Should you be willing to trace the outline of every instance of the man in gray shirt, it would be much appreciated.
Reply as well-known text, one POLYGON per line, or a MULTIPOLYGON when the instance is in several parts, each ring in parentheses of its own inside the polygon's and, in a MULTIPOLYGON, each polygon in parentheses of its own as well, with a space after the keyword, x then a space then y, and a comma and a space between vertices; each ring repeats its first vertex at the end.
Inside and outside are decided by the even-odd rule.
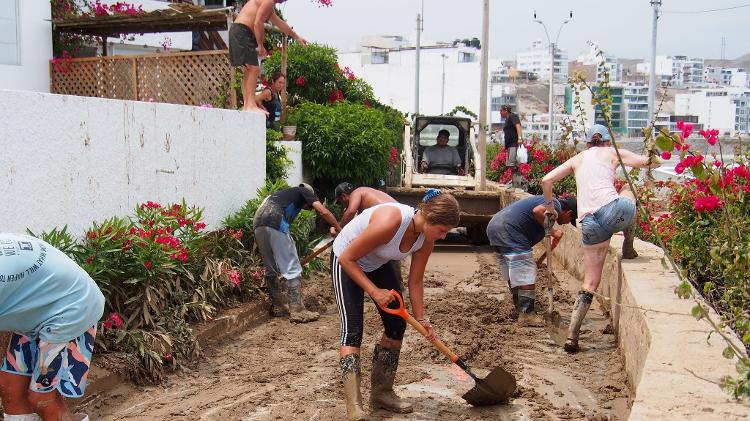
POLYGON ((431 146, 425 149, 420 165, 420 172, 424 173, 450 175, 464 175, 464 171, 461 167, 462 163, 456 147, 448 146, 449 136, 449 131, 444 129, 439 131, 437 138, 437 145, 431 146))

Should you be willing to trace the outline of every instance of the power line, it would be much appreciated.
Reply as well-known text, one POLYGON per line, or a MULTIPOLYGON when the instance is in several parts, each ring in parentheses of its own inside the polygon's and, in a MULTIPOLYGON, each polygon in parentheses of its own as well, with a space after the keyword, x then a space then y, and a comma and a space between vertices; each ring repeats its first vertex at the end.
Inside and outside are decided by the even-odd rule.
POLYGON ((722 11, 732 10, 746 7, 750 6, 750 2, 745 4, 725 8, 709 9, 704 10, 688 11, 674 11, 662 10, 661 13, 670 14, 697 14, 713 12, 722 11))

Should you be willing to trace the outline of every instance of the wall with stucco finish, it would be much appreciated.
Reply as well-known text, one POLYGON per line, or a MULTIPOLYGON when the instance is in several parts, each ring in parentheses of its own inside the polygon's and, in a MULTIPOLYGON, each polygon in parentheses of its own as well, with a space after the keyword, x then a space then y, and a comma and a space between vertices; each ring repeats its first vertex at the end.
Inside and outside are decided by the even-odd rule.
POLYGON ((0 100, 4 105, 4 112, 0 114, 0 137, 3 147, 0 156, 0 196, 4 202, 0 231, 22 232, 28 227, 36 232, 67 224, 72 233, 79 235, 93 222, 115 215, 123 216, 131 213, 138 203, 149 200, 164 202, 184 200, 205 208, 204 220, 211 227, 216 227, 227 214, 255 195, 256 189, 265 182, 265 127, 262 115, 231 110, 211 109, 188 106, 0 90, 0 100))

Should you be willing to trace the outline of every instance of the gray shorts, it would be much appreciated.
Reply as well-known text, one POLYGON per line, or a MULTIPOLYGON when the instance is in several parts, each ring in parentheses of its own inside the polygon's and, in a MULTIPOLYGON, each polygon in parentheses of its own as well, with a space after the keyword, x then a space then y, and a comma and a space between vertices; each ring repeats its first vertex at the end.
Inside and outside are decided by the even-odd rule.
POLYGON ((582 234, 582 241, 584 245, 595 245, 609 240, 614 233, 624 230, 633 223, 636 211, 635 203, 630 199, 619 197, 591 214, 586 215, 580 222, 580 226, 582 234))
POLYGON ((258 54, 257 52, 258 44, 251 29, 243 24, 235 23, 231 25, 228 36, 229 40, 229 52, 231 65, 237 67, 247 64, 253 66, 259 66, 258 54))
POLYGON ((258 246, 266 271, 266 277, 275 278, 279 275, 288 280, 294 279, 302 275, 302 269, 294 241, 289 233, 284 233, 270 227, 262 226, 254 229, 254 237, 255 241, 258 246))
POLYGON ((512 147, 508 147, 506 148, 507 156, 505 164, 508 167, 514 167, 518 166, 517 156, 518 146, 514 146, 512 147))

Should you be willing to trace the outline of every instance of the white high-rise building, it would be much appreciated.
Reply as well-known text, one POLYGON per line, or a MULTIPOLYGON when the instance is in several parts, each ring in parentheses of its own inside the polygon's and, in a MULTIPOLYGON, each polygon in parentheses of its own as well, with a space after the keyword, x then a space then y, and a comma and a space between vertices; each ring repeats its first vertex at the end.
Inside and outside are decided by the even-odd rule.
POLYGON ((704 71, 704 82, 711 84, 719 84, 719 85, 745 88, 750 87, 750 74, 743 68, 728 68, 707 66, 704 71))
MULTIPOLYGON (((658 82, 663 86, 666 86, 668 82, 672 87, 692 87, 704 85, 704 60, 702 57, 696 58, 690 58, 686 56, 656 56, 656 73, 658 82)), ((650 62, 643 62, 636 65, 636 72, 643 74, 650 74, 650 62)))
POLYGON ((740 134, 748 134, 750 127, 750 88, 723 87, 721 88, 697 89, 688 94, 677 94, 675 100, 675 115, 698 115, 698 120, 705 128, 717 129, 723 134, 735 135, 740 134))
POLYGON ((549 47, 544 45, 540 39, 534 42, 529 50, 518 52, 516 56, 517 60, 517 70, 531 72, 537 75, 541 81, 549 78, 551 69, 554 69, 554 78, 557 80, 566 81, 568 77, 568 56, 566 51, 555 47, 554 62, 552 58, 549 47))

